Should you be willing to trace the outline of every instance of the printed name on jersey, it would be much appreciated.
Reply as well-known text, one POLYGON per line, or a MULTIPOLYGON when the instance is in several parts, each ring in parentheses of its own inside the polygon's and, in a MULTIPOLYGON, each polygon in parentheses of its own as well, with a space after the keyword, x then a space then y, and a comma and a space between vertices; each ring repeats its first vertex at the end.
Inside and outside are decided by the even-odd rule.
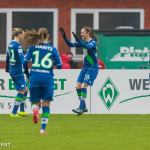
POLYGON ((22 49, 18 49, 19 54, 20 53, 23 53, 22 49))
POLYGON ((51 51, 52 51, 53 48, 48 46, 40 45, 36 45, 35 48, 44 49, 51 51))

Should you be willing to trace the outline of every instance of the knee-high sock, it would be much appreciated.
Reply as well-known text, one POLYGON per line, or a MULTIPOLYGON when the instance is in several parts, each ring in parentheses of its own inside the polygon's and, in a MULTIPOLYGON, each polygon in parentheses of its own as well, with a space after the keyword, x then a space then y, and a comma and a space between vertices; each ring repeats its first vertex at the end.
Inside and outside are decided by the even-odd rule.
POLYGON ((46 127, 49 119, 50 113, 50 107, 48 106, 44 106, 43 108, 42 106, 43 112, 41 122, 41 129, 45 130, 46 127))
POLYGON ((25 105, 28 92, 25 92, 23 99, 20 106, 20 111, 23 112, 25 111, 24 108, 25 105))
POLYGON ((78 98, 79 96, 80 104, 79 109, 81 109, 81 110, 86 108, 86 103, 85 102, 87 95, 87 88, 81 88, 76 90, 77 92, 78 98))
POLYGON ((80 103, 79 109, 81 109, 81 110, 86 108, 86 103, 85 103, 87 95, 87 88, 81 88, 81 92, 80 103))
POLYGON ((17 114, 18 107, 19 107, 23 99, 23 95, 24 96, 22 93, 18 93, 16 98, 15 99, 14 106, 12 112, 12 114, 17 114))

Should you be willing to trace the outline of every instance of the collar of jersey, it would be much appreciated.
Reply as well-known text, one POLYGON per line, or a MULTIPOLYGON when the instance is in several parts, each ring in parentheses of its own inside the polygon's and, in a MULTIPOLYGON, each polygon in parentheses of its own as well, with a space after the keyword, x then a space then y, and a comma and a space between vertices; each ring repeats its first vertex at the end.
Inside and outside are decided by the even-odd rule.
POLYGON ((90 40, 87 42, 83 41, 86 43, 87 43, 91 42, 89 41, 93 39, 91 37, 90 40))
POLYGON ((17 40, 13 40, 11 41, 15 41, 19 43, 17 40))

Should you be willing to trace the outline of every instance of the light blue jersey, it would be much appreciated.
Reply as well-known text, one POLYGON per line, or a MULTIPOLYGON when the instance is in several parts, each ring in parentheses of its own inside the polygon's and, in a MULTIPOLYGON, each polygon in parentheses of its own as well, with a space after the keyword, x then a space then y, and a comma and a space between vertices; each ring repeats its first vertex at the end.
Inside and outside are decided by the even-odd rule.
POLYGON ((54 84, 53 75, 53 62, 54 62, 57 68, 60 69, 61 69, 62 65, 61 60, 59 56, 59 54, 56 48, 46 43, 40 43, 40 44, 32 46, 28 49, 26 56, 24 60, 24 64, 25 72, 27 76, 30 80, 30 87, 41 87, 39 86, 46 87, 53 86, 54 84), (31 70, 29 75, 28 68, 28 62, 29 62, 32 57, 32 65, 31 70))

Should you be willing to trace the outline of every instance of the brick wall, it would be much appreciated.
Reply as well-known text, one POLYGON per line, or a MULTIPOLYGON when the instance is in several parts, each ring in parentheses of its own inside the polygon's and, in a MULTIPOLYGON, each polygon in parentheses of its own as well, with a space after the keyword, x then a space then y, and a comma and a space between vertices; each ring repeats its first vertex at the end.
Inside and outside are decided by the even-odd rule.
MULTIPOLYGON (((68 36, 68 37, 70 41, 71 23, 71 8, 144 8, 145 10, 145 29, 149 29, 150 27, 150 2, 147 0, 102 0, 83 0, 85 1, 77 0, 42 0, 42 3, 41 0, 0 0, 0 8, 58 8, 58 24, 59 28, 61 26, 65 28, 66 29, 66 33, 68 36)), ((60 53, 61 54, 70 52, 70 48, 66 45, 61 36, 59 32, 58 35, 58 49, 60 53)), ((6 65, 4 63, 0 62, 0 68, 2 68, 6 65)), ((78 63, 81 68, 82 64, 83 63, 78 63)))

